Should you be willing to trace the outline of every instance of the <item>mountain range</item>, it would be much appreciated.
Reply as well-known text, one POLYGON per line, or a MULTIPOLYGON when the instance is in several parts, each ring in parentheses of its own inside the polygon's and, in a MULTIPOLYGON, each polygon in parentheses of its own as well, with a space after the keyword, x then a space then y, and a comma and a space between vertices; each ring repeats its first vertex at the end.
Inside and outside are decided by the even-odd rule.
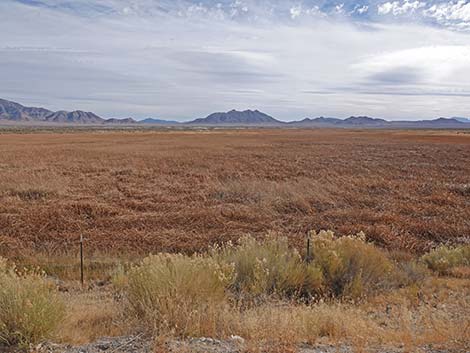
POLYGON ((213 113, 204 118, 200 118, 186 122, 181 122, 150 118, 139 121, 129 118, 121 119, 115 118, 105 119, 91 112, 77 111, 59 111, 55 112, 44 108, 32 107, 26 107, 16 102, 0 99, 0 122, 15 123, 51 123, 60 124, 119 125, 137 125, 198 126, 234 126, 241 127, 246 126, 269 127, 293 127, 332 128, 458 128, 470 128, 470 119, 461 117, 447 118, 440 118, 432 120, 408 121, 392 121, 364 116, 354 116, 344 119, 329 117, 306 118, 299 121, 283 122, 257 110, 248 110, 242 111, 232 110, 228 112, 219 112, 213 113))
POLYGON ((0 99, 0 120, 4 120, 16 122, 38 122, 61 123, 95 124, 102 124, 106 120, 91 112, 77 111, 68 112, 66 111, 60 111, 54 112, 44 108, 30 107, 26 107, 18 103, 2 99, 0 99))

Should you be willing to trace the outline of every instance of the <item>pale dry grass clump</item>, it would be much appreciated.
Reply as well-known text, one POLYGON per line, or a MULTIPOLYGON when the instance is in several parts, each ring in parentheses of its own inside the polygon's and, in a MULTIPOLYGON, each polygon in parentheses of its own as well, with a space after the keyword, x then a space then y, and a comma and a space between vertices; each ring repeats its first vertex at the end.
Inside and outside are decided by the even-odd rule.
MULTIPOLYGON (((78 245, 76 251, 70 254, 63 253, 54 255, 45 253, 25 254, 18 256, 15 262, 20 266, 30 269, 39 267, 49 276, 65 281, 78 281, 80 278, 80 261, 78 245)), ((132 263, 138 260, 131 256, 113 257, 101 252, 88 253, 85 242, 84 267, 85 281, 102 281, 109 282, 116 272, 122 267, 129 267, 132 263)))
POLYGON ((449 274, 451 270, 455 268, 460 267, 470 266, 470 245, 466 245, 453 247, 449 247, 443 245, 439 247, 422 256, 422 259, 427 265, 430 269, 437 272, 442 275, 443 274, 449 274))
POLYGON ((135 324, 130 317, 126 317, 121 304, 112 298, 112 292, 102 288, 98 288, 84 291, 73 289, 68 292, 61 295, 66 304, 66 315, 59 329, 56 330, 57 338, 60 342, 77 345, 92 342, 102 337, 122 336, 132 332, 131 327, 135 324))
POLYGON ((42 201, 65 195, 67 191, 68 178, 63 176, 60 172, 51 171, 46 165, 39 168, 17 168, 13 168, 6 173, 2 173, 2 183, 0 186, 0 197, 18 198, 20 201, 27 202, 42 201))
POLYGON ((32 343, 36 343, 51 336, 57 326, 63 318, 64 314, 64 304, 60 299, 54 286, 44 278, 42 274, 34 271, 29 271, 21 273, 13 267, 8 268, 4 260, 0 260, 0 342, 11 345, 27 346, 32 343))
POLYGON ((297 304, 282 304, 274 302, 270 302, 261 306, 253 308, 239 314, 235 332, 245 338, 258 342, 299 344, 299 342, 314 344, 321 338, 326 339, 330 342, 342 342, 366 334, 373 336, 380 333, 375 323, 370 319, 359 309, 347 304, 333 303, 318 303, 313 305, 297 304))
MULTIPOLYGON (((222 265, 210 258, 197 255, 190 257, 178 254, 174 255, 159 254, 150 256, 143 260, 141 264, 132 268, 128 274, 129 278, 126 290, 131 311, 149 325, 157 332, 172 332, 180 336, 195 336, 204 334, 206 323, 223 318, 223 306, 227 303, 226 288, 231 284, 233 276, 233 268, 228 265, 222 265)), ((213 327, 220 327, 219 323, 213 327)))
POLYGON ((223 181, 219 181, 213 185, 214 191, 212 194, 213 197, 226 203, 236 203, 257 206, 274 213, 295 214, 306 214, 311 213, 316 206, 325 207, 331 207, 334 203, 329 191, 330 183, 324 183, 322 184, 315 180, 304 178, 296 180, 280 181, 251 179, 247 180, 241 179, 231 179, 223 181))

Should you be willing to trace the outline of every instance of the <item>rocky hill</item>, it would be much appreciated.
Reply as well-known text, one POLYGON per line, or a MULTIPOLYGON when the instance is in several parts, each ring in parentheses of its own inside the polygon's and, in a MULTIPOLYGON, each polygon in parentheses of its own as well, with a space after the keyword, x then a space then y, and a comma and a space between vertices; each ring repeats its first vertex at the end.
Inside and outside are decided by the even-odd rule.
POLYGON ((111 118, 104 121, 105 124, 117 124, 126 125, 135 124, 138 122, 132 118, 125 118, 121 119, 117 118, 111 118))
POLYGON ((266 114, 261 112, 257 110, 248 110, 242 111, 232 110, 228 112, 219 112, 211 114, 205 118, 196 119, 187 123, 187 124, 200 125, 266 125, 266 126, 283 124, 283 123, 266 114))
POLYGON ((106 120, 91 112, 86 112, 78 110, 70 112, 61 110, 56 112, 43 108, 33 107, 27 107, 15 102, 2 99, 0 99, 0 120, 3 120, 17 122, 38 122, 61 123, 88 124, 101 124, 106 120))
POLYGON ((2 99, 0 99, 0 119, 6 120, 17 121, 44 121, 47 116, 54 112, 44 108, 30 107, 25 107, 18 103, 2 99))
POLYGON ((62 123, 85 124, 100 124, 106 120, 102 118, 91 112, 77 111, 70 112, 64 111, 59 111, 49 115, 45 117, 45 121, 49 122, 58 123, 62 123))

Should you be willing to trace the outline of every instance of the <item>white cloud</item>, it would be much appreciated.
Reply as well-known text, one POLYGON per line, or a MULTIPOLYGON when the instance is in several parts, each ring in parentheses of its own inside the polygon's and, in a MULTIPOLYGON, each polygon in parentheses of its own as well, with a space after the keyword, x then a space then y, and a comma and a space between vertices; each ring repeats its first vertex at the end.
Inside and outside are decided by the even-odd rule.
POLYGON ((424 15, 434 18, 440 22, 453 21, 461 21, 470 22, 470 3, 463 0, 456 2, 452 2, 437 4, 432 5, 432 6, 424 11, 424 15))
POLYGON ((422 8, 426 6, 426 3, 417 0, 413 1, 404 0, 403 2, 396 1, 383 3, 378 5, 377 9, 379 14, 382 15, 392 14, 396 16, 413 13, 417 10, 422 8))
POLYGON ((460 45, 439 45, 433 46, 420 47, 383 53, 378 55, 372 55, 354 66, 363 69, 367 75, 392 71, 398 68, 407 68, 410 70, 420 71, 424 73, 423 77, 423 81, 433 83, 439 83, 451 78, 457 79, 452 74, 464 70, 470 74, 470 46, 460 45))
POLYGON ((293 6, 295 7, 290 8, 290 14, 292 19, 294 19, 298 17, 302 14, 302 8, 299 4, 298 6, 293 6))
POLYGON ((369 6, 367 5, 359 6, 361 5, 356 5, 356 7, 354 9, 353 13, 356 12, 354 13, 362 14, 367 13, 369 9, 369 6))
POLYGON ((339 4, 335 5, 335 12, 339 14, 343 14, 344 12, 344 3, 339 4))

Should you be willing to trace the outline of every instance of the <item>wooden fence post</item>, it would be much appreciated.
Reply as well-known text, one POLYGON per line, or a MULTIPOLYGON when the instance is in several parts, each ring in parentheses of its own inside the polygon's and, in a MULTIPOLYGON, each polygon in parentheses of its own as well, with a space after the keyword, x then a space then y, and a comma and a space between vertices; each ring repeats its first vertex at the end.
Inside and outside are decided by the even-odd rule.
POLYGON ((311 233, 309 230, 307 233, 307 241, 306 258, 306 262, 309 263, 310 263, 312 259, 311 256, 311 233))
POLYGON ((84 284, 84 272, 83 255, 83 236, 81 233, 80 238, 80 280, 82 288, 83 288, 84 284))

